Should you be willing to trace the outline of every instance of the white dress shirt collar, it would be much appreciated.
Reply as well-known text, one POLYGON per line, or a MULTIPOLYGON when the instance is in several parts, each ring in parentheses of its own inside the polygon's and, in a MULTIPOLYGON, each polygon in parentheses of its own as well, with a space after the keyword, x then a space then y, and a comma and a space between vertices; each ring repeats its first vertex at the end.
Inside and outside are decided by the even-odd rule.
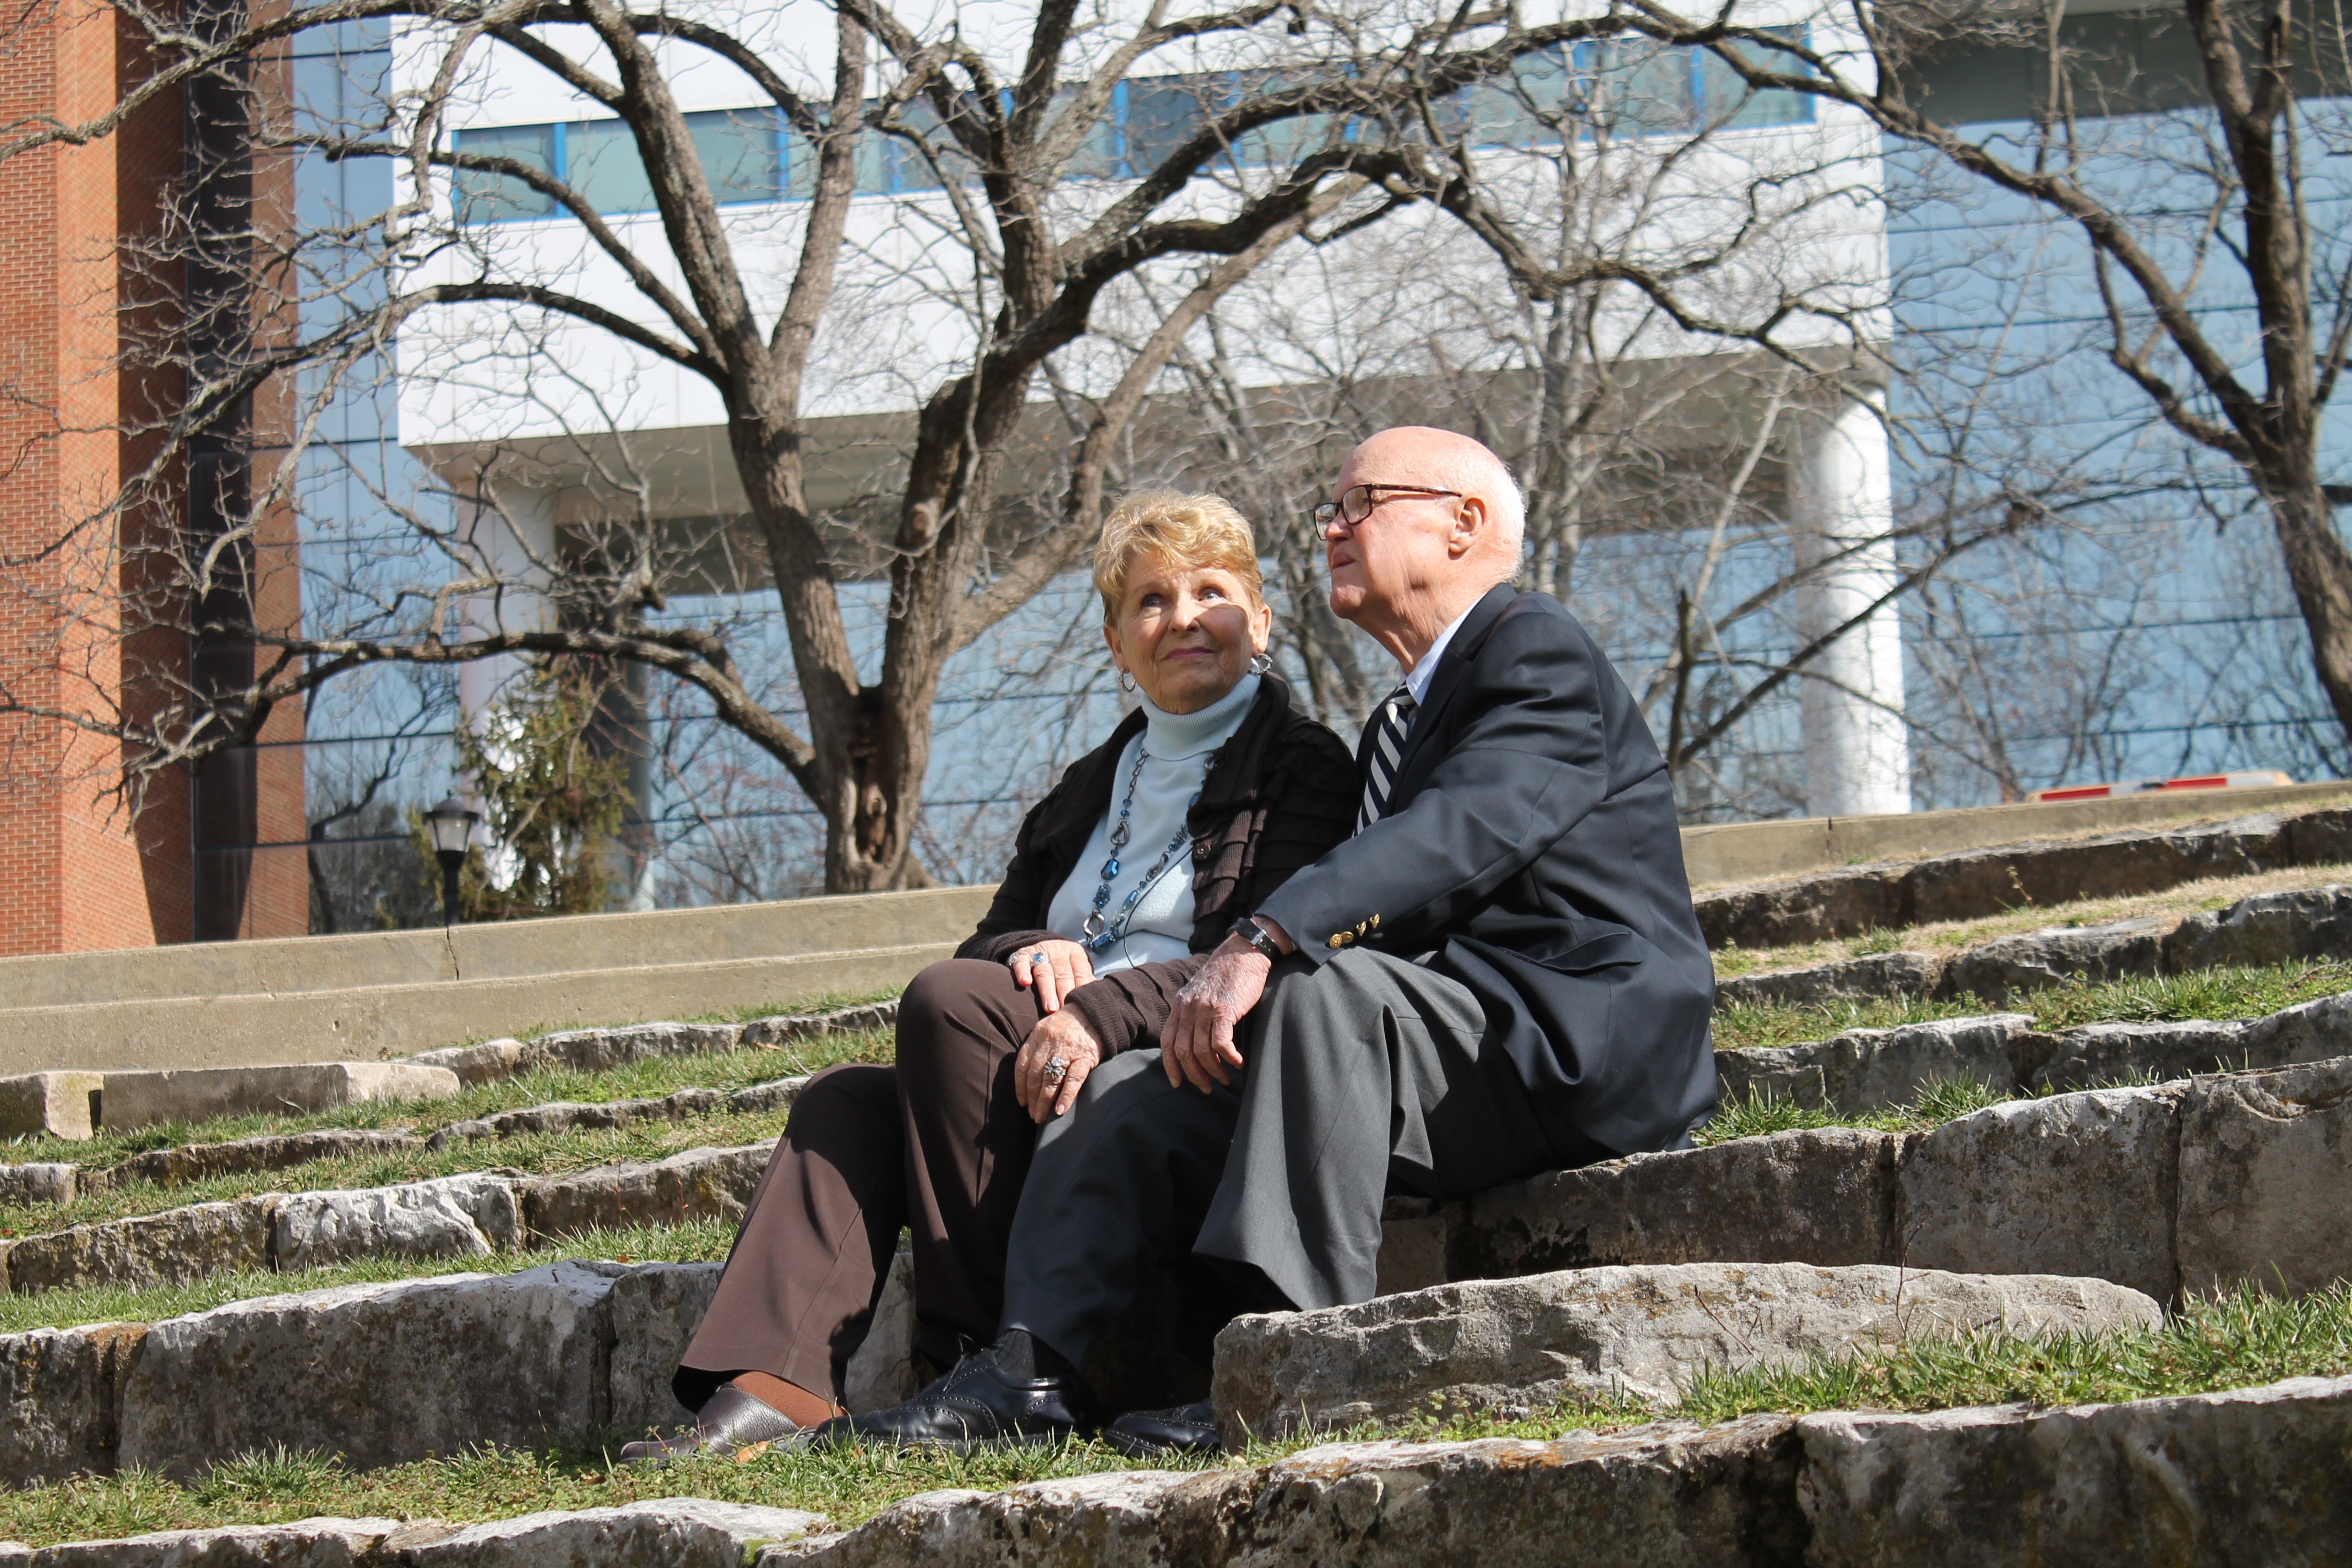
POLYGON ((1402 679, 1417 707, 1424 702, 1438 666, 1451 640, 1467 617, 1483 599, 1474 600, 1440 634, 1423 656, 1402 679))

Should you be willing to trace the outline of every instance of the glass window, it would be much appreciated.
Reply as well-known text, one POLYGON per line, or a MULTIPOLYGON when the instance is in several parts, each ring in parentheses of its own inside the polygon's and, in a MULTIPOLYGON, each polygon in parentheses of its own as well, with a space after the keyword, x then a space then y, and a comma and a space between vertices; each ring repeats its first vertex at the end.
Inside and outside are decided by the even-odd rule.
POLYGON ((576 122, 564 126, 564 158, 567 182, 599 214, 608 215, 647 211, 656 207, 649 179, 643 165, 633 132, 624 121, 615 119, 576 122))
POLYGON ((684 117, 715 199, 720 203, 763 202, 778 200, 783 187, 777 166, 777 113, 771 110, 751 109, 689 113, 684 117))
POLYGON ((1158 167, 1176 148, 1198 132, 1208 114, 1202 95, 1209 90, 1208 79, 1162 78, 1128 83, 1124 131, 1124 161, 1130 174, 1140 178, 1158 167))
MULTIPOLYGON (((553 200, 520 181, 503 174, 460 170, 456 180, 460 222, 470 224, 550 216, 556 210, 553 200)), ((510 159, 548 174, 555 170, 555 126, 542 125, 461 130, 456 132, 453 142, 457 152, 510 159)))
MULTIPOLYGON (((1751 91, 1745 81, 1712 52, 1699 52, 1703 115, 1708 124, 1735 128, 1805 123, 1812 119, 1813 101, 1809 94, 1787 90, 1751 91)), ((1783 51, 1750 47, 1746 51, 1753 64, 1787 74, 1802 74, 1805 68, 1801 59, 1783 51)), ((1772 29, 1793 41, 1802 40, 1799 28, 1772 29)))
POLYGON ((1580 47, 1578 53, 1594 122, 1612 134, 1636 135, 1692 129, 1694 123, 1693 64, 1688 51, 1659 46, 1637 37, 1580 47))

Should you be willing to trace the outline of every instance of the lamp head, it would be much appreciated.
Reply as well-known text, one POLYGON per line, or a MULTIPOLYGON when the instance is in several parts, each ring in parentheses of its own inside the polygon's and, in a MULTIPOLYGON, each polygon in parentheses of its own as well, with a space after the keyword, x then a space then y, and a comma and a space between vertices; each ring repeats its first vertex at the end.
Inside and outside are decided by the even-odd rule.
POLYGON ((472 809, 460 798, 453 794, 423 814, 433 841, 436 857, 446 870, 463 863, 473 827, 482 820, 481 814, 472 809))

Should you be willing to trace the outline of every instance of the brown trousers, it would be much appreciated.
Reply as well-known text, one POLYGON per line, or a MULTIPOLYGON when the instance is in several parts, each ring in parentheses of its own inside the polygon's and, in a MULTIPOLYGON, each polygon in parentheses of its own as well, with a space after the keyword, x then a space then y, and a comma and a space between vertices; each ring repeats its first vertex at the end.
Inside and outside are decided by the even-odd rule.
POLYGON ((839 1401, 847 1362, 865 1336, 903 1228, 911 1232, 918 1320, 917 1349, 941 1367, 996 1336, 1003 1299, 1007 1240, 1038 1131, 1013 1094, 1013 1058, 1041 1016, 1034 989, 1016 986, 1003 963, 951 959, 926 968, 907 989, 898 1019, 897 1067, 847 1064, 817 1074, 803 1089, 745 1216, 710 1308, 684 1354, 672 1386, 688 1409, 698 1409, 729 1376, 760 1370, 839 1401))

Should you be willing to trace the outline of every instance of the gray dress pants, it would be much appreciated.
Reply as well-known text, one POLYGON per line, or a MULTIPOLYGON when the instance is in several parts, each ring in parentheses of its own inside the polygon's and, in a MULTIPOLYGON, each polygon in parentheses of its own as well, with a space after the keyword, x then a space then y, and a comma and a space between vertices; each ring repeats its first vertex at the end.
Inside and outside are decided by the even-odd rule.
POLYGON ((1132 1051, 1110 1059, 1088 1079, 1070 1114, 1049 1124, 1040 1139, 1010 1236, 1003 1319, 1080 1365, 1097 1336, 1133 1300, 1143 1268, 1156 1256, 1188 1243, 1196 1254, 1251 1267, 1297 1309, 1368 1300, 1374 1293, 1384 1198, 1391 1186, 1433 1197, 1454 1197, 1559 1164, 1553 1136, 1505 1054, 1482 1050, 1486 1022, 1474 996, 1457 983, 1402 958, 1357 948, 1318 967, 1296 957, 1278 964, 1242 1034, 1246 1066, 1234 1085, 1208 1093, 1169 1084, 1157 1051, 1132 1051))

